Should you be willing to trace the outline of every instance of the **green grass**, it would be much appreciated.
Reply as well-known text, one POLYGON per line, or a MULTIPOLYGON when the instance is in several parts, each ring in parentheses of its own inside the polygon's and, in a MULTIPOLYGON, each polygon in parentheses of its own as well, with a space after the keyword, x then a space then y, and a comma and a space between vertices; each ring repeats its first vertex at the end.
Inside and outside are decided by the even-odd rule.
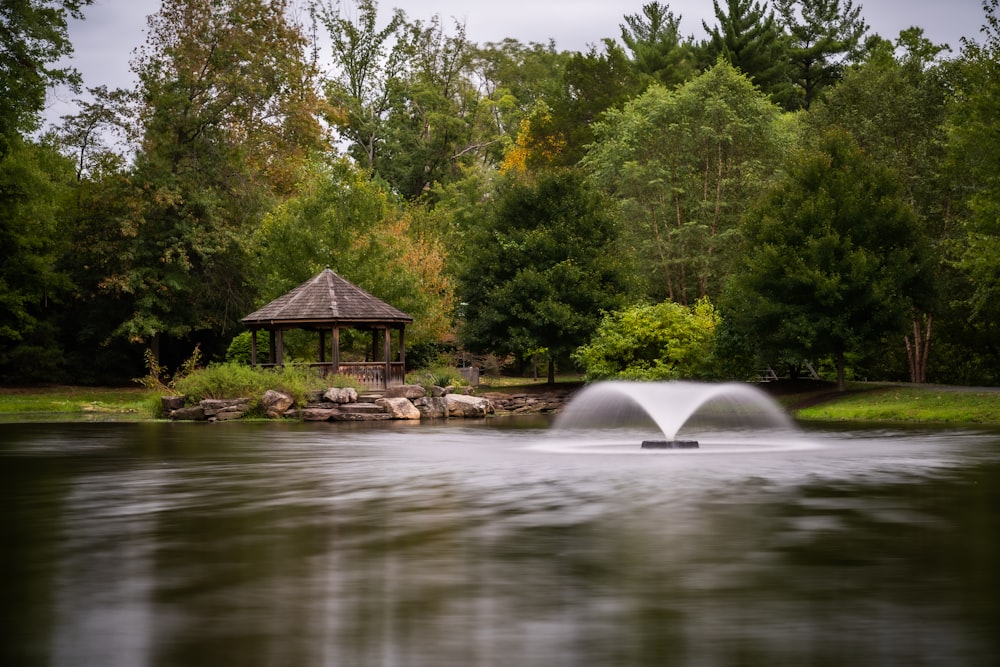
POLYGON ((852 392, 841 397, 833 396, 827 402, 795 411, 795 418, 803 420, 890 422, 897 423, 984 424, 1000 424, 1000 392, 994 392, 941 388, 909 387, 884 387, 852 392))
POLYGON ((83 414, 99 413, 118 414, 129 414, 141 417, 152 417, 154 407, 159 398, 153 399, 148 390, 141 388, 107 388, 60 386, 51 387, 13 388, 0 388, 0 414, 40 413, 83 414))

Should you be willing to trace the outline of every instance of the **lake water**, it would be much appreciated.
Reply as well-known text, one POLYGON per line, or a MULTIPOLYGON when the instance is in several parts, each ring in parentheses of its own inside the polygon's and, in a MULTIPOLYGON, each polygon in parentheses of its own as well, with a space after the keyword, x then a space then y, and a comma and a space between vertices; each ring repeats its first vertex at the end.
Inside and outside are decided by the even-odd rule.
POLYGON ((554 442, 546 421, 498 418, 483 422, 348 424, 21 423, 0 425, 0 572, 0 664, 21 666, 270 665, 491 666, 764 665, 996 665, 1000 663, 1000 432, 975 430, 807 428, 798 444, 746 443, 688 451, 637 451, 638 443, 593 447, 554 442))

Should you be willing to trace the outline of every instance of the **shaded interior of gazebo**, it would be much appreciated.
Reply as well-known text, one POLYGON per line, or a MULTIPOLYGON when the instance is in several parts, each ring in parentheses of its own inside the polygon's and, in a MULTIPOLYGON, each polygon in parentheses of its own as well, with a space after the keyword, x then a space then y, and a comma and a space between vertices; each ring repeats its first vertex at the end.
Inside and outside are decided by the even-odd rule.
POLYGON ((283 332, 294 329, 319 332, 319 360, 310 364, 321 369, 327 374, 340 374, 353 377, 366 388, 380 389, 405 383, 405 326, 413 321, 409 315, 382 301, 338 275, 328 267, 311 279, 242 319, 251 332, 251 365, 266 367, 281 366, 284 362, 283 332), (341 331, 345 329, 371 331, 371 345, 365 361, 341 361, 341 331), (258 333, 260 329, 269 332, 269 364, 258 363, 258 333), (393 338, 398 350, 393 354, 393 338))

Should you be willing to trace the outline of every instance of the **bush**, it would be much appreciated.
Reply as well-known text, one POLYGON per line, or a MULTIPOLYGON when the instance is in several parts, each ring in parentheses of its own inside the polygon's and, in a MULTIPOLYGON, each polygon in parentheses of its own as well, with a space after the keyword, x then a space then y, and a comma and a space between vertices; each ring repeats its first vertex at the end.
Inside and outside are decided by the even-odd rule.
POLYGON ((453 367, 440 366, 414 371, 406 375, 406 382, 409 384, 417 384, 422 386, 429 392, 434 387, 443 387, 464 385, 465 382, 459 370, 453 367))
POLYGON ((231 361, 212 365, 193 372, 176 382, 175 389, 193 400, 251 397, 257 401, 269 388, 293 396, 297 405, 305 404, 309 393, 324 391, 331 387, 351 387, 359 390, 360 386, 353 378, 341 375, 323 377, 319 371, 306 365, 286 365, 272 369, 253 369, 241 363, 231 361))
MULTIPOLYGON (((240 363, 247 365, 251 365, 251 332, 245 331, 234 337, 228 346, 225 357, 226 361, 240 363)), ((269 363, 269 356, 270 334, 266 331, 259 331, 257 338, 257 357, 258 363, 269 363)))
POLYGON ((668 301, 653 305, 639 305, 606 315, 589 343, 580 347, 572 357, 585 371, 587 381, 611 378, 637 380, 706 379, 716 375, 715 348, 716 332, 720 319, 713 306, 706 298, 689 307, 668 301))

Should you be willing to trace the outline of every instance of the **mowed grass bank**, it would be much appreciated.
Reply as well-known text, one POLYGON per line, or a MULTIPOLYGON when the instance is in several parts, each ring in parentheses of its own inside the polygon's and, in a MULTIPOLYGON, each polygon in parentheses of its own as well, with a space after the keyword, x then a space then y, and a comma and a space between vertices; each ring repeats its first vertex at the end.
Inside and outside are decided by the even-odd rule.
POLYGON ((155 406, 160 399, 143 388, 111 388, 68 386, 56 386, 21 388, 8 388, 0 387, 0 416, 37 413, 56 413, 67 416, 74 414, 86 415, 96 413, 131 415, 137 418, 152 417, 155 406))
POLYGON ((816 404, 798 409, 792 407, 791 411, 798 420, 875 422, 892 423, 919 423, 1000 425, 1000 392, 987 389, 924 386, 886 385, 860 386, 854 385, 848 393, 840 395, 825 394, 816 404))

